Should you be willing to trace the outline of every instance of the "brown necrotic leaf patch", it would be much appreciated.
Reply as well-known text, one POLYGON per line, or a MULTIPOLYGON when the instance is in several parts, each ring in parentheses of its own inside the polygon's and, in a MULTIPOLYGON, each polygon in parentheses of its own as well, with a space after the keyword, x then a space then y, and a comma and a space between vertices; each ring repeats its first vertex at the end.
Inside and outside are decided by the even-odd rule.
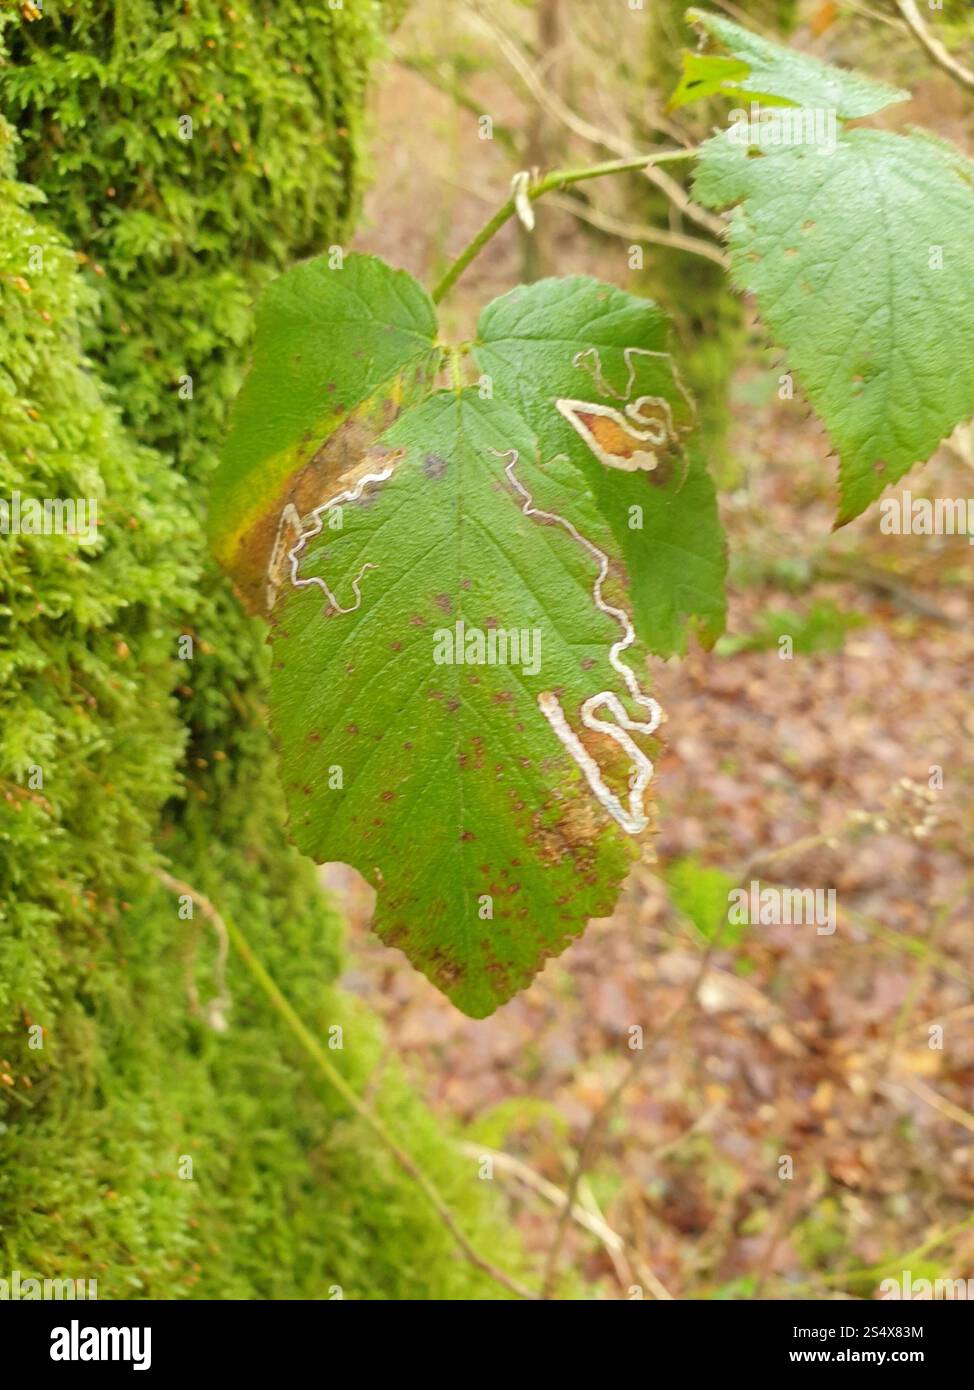
MULTIPOLYGON (((236 591, 249 612, 266 616, 287 573, 288 554, 306 525, 309 515, 333 496, 352 489, 363 475, 381 470, 399 459, 404 451, 378 448, 374 442, 401 412, 398 401, 390 398, 370 402, 346 418, 287 480, 270 505, 243 535, 234 557, 232 572, 236 591)), ((312 449, 308 442, 300 451, 312 449)))

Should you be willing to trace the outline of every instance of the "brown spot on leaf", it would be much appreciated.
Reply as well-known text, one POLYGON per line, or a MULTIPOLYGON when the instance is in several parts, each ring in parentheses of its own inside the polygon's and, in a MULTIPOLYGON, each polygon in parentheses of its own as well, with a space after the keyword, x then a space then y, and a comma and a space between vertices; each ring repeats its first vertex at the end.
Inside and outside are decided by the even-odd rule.
POLYGON ((364 473, 377 472, 402 458, 406 451, 371 447, 375 436, 394 421, 400 407, 392 401, 370 402, 333 429, 323 444, 315 450, 314 441, 307 436, 291 475, 282 485, 280 491, 238 541, 229 566, 248 612, 266 614, 268 585, 278 590, 288 574, 287 556, 301 530, 283 520, 286 506, 290 503, 302 519, 328 498, 353 487, 364 473))
POLYGON ((433 453, 425 455, 423 467, 425 475, 432 481, 439 481, 444 475, 448 467, 448 461, 433 453))
POLYGON ((431 973, 438 985, 452 986, 463 980, 465 973, 463 966, 456 959, 449 957, 441 949, 431 953, 430 960, 431 973))

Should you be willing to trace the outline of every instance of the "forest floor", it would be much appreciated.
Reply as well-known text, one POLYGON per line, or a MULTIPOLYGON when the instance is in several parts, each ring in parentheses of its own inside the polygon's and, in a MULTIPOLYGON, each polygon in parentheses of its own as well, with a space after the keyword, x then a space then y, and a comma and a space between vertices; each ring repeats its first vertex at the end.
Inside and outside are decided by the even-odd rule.
MULTIPOLYGON (((720 502, 731 558, 728 633, 716 650, 649 665, 649 684, 666 713, 656 786, 659 829, 611 919, 597 921, 522 994, 485 1021, 468 1020, 368 928, 372 892, 352 870, 330 865, 322 873, 350 920, 348 986, 384 1017, 392 1050, 436 1109, 467 1125, 473 1181, 483 1155, 495 1154, 494 1178, 540 1264, 551 1246, 579 1141, 622 1073, 638 1068, 607 1120, 578 1193, 583 1222, 570 1223, 564 1255, 588 1297, 627 1297, 636 1285, 649 1297, 874 1297, 884 1275, 965 1278, 974 1274, 974 843, 974 701, 974 551, 965 538, 883 536, 877 508, 833 534, 834 468, 826 438, 800 399, 778 400, 778 370, 755 327, 733 381, 730 453, 738 472, 720 502), (696 998, 690 997, 706 943, 673 904, 660 871, 685 856, 736 877, 836 888, 837 931, 823 936, 812 926, 753 926, 714 953, 696 998), (793 660, 778 655, 781 631, 796 635, 793 660), (644 1051, 630 1051, 631 1028, 643 1029, 644 1051), (933 768, 943 769, 943 790, 928 791, 933 768)), ((356 247, 378 252, 430 282, 445 245, 454 254, 505 196, 511 165, 496 142, 477 145, 475 117, 460 116, 415 73, 393 65, 381 87, 375 182, 356 247), (462 168, 462 189, 442 173, 462 168)), ((510 226, 461 284, 453 314, 466 329, 478 305, 519 280, 523 243, 510 226)), ((551 229, 561 269, 618 279, 619 246, 556 211, 551 229)), ((948 445, 906 485, 929 496, 974 496, 974 434, 948 445)))

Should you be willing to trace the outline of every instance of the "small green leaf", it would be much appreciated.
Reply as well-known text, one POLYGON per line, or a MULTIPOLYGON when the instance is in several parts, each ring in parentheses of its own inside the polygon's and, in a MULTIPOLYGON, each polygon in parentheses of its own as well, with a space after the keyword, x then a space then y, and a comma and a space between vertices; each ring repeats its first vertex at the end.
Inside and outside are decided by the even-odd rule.
POLYGON ((394 270, 375 257, 351 254, 332 265, 325 255, 290 269, 267 288, 258 309, 255 364, 236 401, 230 431, 210 494, 210 536, 215 555, 236 579, 241 595, 254 611, 267 611, 267 590, 288 533, 279 530, 288 503, 300 515, 309 510, 417 393, 425 393, 439 363, 435 311, 426 291, 404 271, 394 270))
MULTIPOLYGON (((271 709, 296 843, 310 856, 354 863, 378 890, 374 929, 397 947, 467 1014, 483 1017, 527 983, 546 958, 563 950, 592 916, 607 913, 638 846, 607 807, 608 791, 631 808, 632 759, 616 738, 585 725, 579 715, 587 699, 610 690, 627 699, 625 684, 609 658, 624 626, 592 597, 601 565, 580 538, 606 530, 572 465, 554 459, 538 467, 538 442, 518 413, 472 388, 460 394, 440 392, 405 413, 377 444, 380 479, 359 478, 344 500, 323 499, 316 524, 308 525, 274 613, 271 709), (607 795, 599 797, 545 708, 553 699, 601 773, 607 795), (549 514, 567 499, 572 503, 570 528, 549 514), (532 515, 526 495, 549 516, 532 515)), ((625 602, 610 577, 605 599, 625 602)))
POLYGON ((778 646, 783 635, 791 638, 793 652, 807 654, 825 651, 834 652, 842 649, 848 633, 865 625, 867 620, 862 613, 843 611, 831 600, 819 600, 804 614, 789 610, 767 610, 759 616, 755 629, 749 633, 724 633, 715 647, 716 655, 730 657, 744 651, 768 650, 778 646))
POLYGON ((891 104, 909 99, 909 93, 827 64, 791 48, 773 43, 719 15, 693 8, 686 12, 687 20, 714 39, 747 69, 747 75, 736 75, 734 85, 751 100, 769 102, 776 98, 793 105, 835 112, 839 118, 857 118, 872 114, 891 104))
POLYGON ((710 208, 732 207, 729 234, 733 278, 740 288, 755 293, 758 308, 827 429, 840 456, 840 525, 856 516, 915 463, 926 460, 943 438, 974 412, 974 166, 950 146, 918 134, 904 137, 865 128, 842 132, 833 151, 803 145, 761 146, 758 157, 724 133, 704 144, 694 185, 697 198, 710 208))
POLYGON ((749 76, 751 70, 748 63, 736 58, 686 51, 682 53, 683 69, 680 82, 668 103, 668 110, 674 110, 715 95, 736 99, 761 100, 771 104, 780 103, 785 99, 766 93, 759 93, 741 88, 740 80, 749 76))
POLYGON ((704 938, 710 942, 719 934, 721 945, 728 946, 738 944, 746 928, 729 923, 729 895, 737 886, 736 880, 719 868, 706 866, 693 855, 668 862, 664 872, 664 879, 674 906, 691 921, 704 938))
POLYGON ((539 439, 543 461, 564 454, 581 470, 626 562, 635 626, 651 651, 663 657, 686 650, 688 626, 709 646, 722 631, 725 615, 725 552, 712 481, 698 452, 687 443, 696 413, 669 352, 667 320, 655 304, 588 277, 569 277, 518 288, 487 305, 480 318, 475 355, 496 396, 514 405, 539 439))

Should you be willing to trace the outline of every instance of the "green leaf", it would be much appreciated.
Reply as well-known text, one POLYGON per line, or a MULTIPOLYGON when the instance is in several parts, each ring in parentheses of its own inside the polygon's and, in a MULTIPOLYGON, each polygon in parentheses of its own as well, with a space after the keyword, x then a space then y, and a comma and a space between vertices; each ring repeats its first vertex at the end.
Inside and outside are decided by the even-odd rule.
POLYGON ((375 257, 352 254, 333 265, 323 256, 290 269, 267 288, 258 310, 255 364, 235 404, 230 432, 211 491, 210 536, 215 555, 235 578, 242 597, 255 612, 267 611, 269 566, 274 580, 285 540, 292 537, 293 527, 280 525, 289 503, 299 517, 311 509, 407 403, 426 390, 439 364, 435 311, 427 292, 404 271, 394 270, 375 257))
POLYGON ((736 945, 742 938, 745 927, 729 923, 729 895, 737 886, 736 880, 719 868, 706 866, 693 855, 669 861, 663 873, 673 906, 691 921, 706 940, 713 940, 719 933, 722 946, 736 945))
POLYGON ((841 609, 830 599, 816 601, 805 615, 789 610, 769 609, 759 615, 755 629, 749 633, 724 633, 715 647, 716 655, 730 657, 742 652, 773 649, 779 646, 782 636, 791 638, 793 652, 808 654, 824 651, 834 652, 842 649, 848 633, 865 625, 868 621, 863 614, 854 611, 848 612, 841 609))
POLYGON ((974 166, 949 146, 921 135, 903 136, 856 128, 841 135, 833 152, 802 145, 760 146, 760 158, 725 133, 704 144, 694 185, 697 198, 712 209, 734 206, 729 229, 732 275, 738 286, 755 294, 758 308, 827 429, 840 456, 840 524, 850 521, 914 464, 928 458, 942 438, 974 412, 974 166))
MULTIPOLYGON (((909 99, 909 93, 827 64, 807 55, 769 41, 721 16, 693 8, 686 12, 687 20, 715 40, 747 69, 747 75, 734 74, 734 97, 742 93, 754 100, 770 102, 776 98, 793 105, 835 112, 839 118, 857 118, 872 114, 891 104, 909 99)), ((685 89, 686 73, 678 92, 685 89)), ((718 89, 709 81, 710 90, 708 94, 718 89)))
POLYGON ((686 650, 688 625, 707 646, 722 632, 725 615, 724 581, 726 558, 713 485, 699 454, 686 441, 695 421, 694 408, 670 356, 666 318, 654 304, 587 277, 570 277, 517 288, 488 305, 481 315, 474 353, 496 396, 513 405, 538 437, 543 461, 563 454, 580 468, 626 562, 635 626, 651 651, 663 657, 686 650))
POLYGON ((656 651, 679 650, 689 621, 712 639, 722 626, 724 557, 711 482, 687 440, 695 415, 666 348, 666 324, 656 307, 591 280, 545 283, 504 298, 485 312, 477 353, 484 374, 475 388, 428 394, 442 355, 429 298, 410 278, 367 258, 351 257, 339 272, 315 261, 278 280, 260 308, 256 365, 244 389, 211 503, 215 548, 253 604, 272 613, 271 711, 295 842, 314 859, 354 863, 378 890, 375 925, 466 1012, 483 1017, 508 998, 597 915, 608 913, 650 821, 651 756, 660 711, 637 681, 646 656, 629 615, 625 560, 633 574, 642 626, 656 651))
POLYGON ((750 64, 741 60, 720 55, 704 54, 684 50, 682 55, 683 69, 680 82, 668 103, 668 109, 672 111, 715 95, 738 99, 760 100, 771 104, 780 103, 785 100, 768 93, 759 93, 741 87, 740 80, 750 75, 750 64))
MULTIPOLYGON (((397 947, 466 1013, 482 1018, 526 984, 543 963, 581 932, 588 917, 607 913, 637 848, 637 825, 627 834, 583 775, 583 766, 541 706, 556 702, 625 813, 634 761, 617 738, 581 722, 587 699, 606 691, 626 699, 625 683, 609 657, 625 626, 608 608, 623 599, 610 575, 601 607, 592 595, 601 566, 581 537, 606 531, 573 465, 553 459, 538 467, 538 440, 516 411, 471 389, 459 394, 439 392, 403 415, 377 445, 380 479, 359 478, 343 497, 323 499, 294 554, 293 582, 283 587, 273 618, 272 721, 280 748, 294 840, 310 856, 355 864, 378 890, 374 930, 397 947), (571 524, 531 514, 525 491, 542 511, 571 500, 571 524), (518 653, 500 649, 517 632, 518 653)), ((632 718, 646 720, 650 712, 628 700, 632 718)), ((620 659, 638 666, 631 648, 620 659)))

